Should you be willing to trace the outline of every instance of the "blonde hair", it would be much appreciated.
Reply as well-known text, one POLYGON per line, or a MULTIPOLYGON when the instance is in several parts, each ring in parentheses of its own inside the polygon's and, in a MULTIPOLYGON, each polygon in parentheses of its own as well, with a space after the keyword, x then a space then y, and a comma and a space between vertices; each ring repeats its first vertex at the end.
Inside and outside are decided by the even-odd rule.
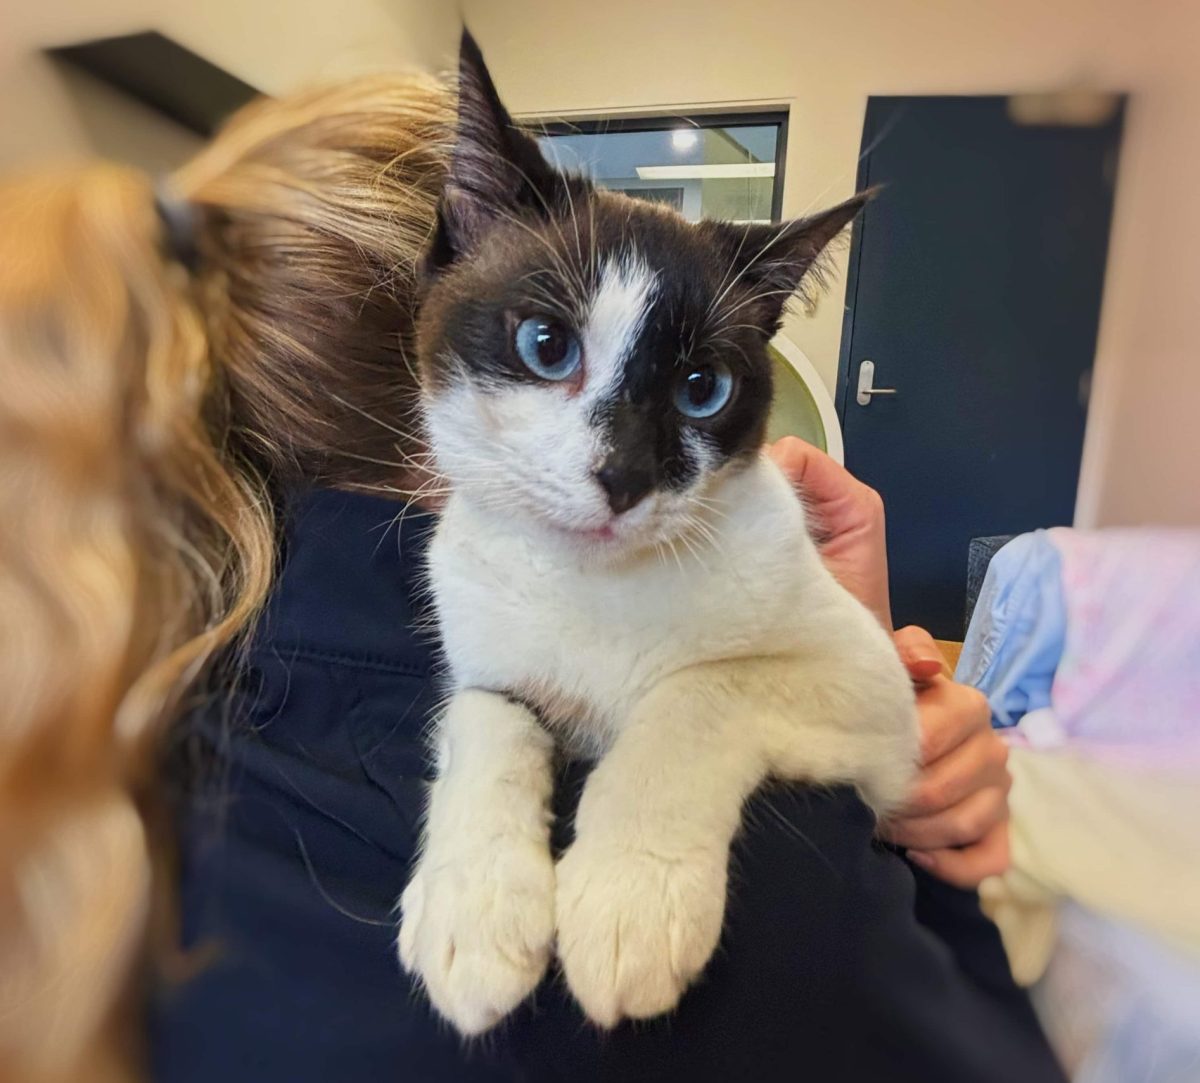
POLYGON ((143 937, 154 883, 146 823, 164 732, 213 662, 244 638, 271 585, 275 548, 272 503, 280 487, 301 479, 353 486, 383 486, 401 472, 416 387, 409 366, 420 257, 432 229, 450 129, 451 99, 445 86, 422 76, 368 78, 251 106, 170 183, 194 216, 197 265, 191 274, 167 253, 151 179, 123 167, 101 163, 64 174, 0 184, 0 380, 0 1033, 0 1080, 128 1079, 130 1053, 108 1038, 143 937))

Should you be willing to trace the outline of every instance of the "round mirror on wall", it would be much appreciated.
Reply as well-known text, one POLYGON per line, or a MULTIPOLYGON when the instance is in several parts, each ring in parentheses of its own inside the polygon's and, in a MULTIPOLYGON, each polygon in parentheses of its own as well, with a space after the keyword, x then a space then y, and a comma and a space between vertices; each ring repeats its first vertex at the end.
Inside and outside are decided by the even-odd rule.
POLYGON ((797 436, 822 449, 839 463, 845 461, 841 431, 832 396, 812 363, 800 348, 781 333, 773 339, 768 348, 775 370, 775 396, 768 427, 768 440, 773 441, 787 435, 797 436))

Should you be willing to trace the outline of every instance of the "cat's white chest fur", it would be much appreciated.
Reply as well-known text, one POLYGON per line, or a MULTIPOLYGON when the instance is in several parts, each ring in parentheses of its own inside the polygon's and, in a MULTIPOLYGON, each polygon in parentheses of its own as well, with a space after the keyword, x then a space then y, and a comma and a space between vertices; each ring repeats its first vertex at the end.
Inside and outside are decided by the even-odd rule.
POLYGON ((710 661, 805 651, 810 640, 843 634, 836 624, 847 601, 821 565, 807 536, 804 511, 775 465, 762 458, 717 488, 703 534, 618 563, 586 557, 564 540, 557 545, 543 533, 521 529, 517 518, 481 511, 466 496, 452 496, 431 549, 430 566, 444 645, 456 688, 479 688, 512 693, 532 704, 579 749, 598 753, 608 746, 630 716, 631 706, 666 676, 682 668, 710 661))
POLYGON ((916 724, 909 682, 885 631, 826 571, 805 528, 804 511, 776 466, 762 458, 714 480, 703 505, 712 512, 685 544, 618 563, 592 559, 516 514, 484 511, 463 495, 450 499, 431 548, 430 572, 455 693, 437 726, 437 765, 421 862, 402 899, 401 956, 440 1010, 465 1034, 486 1031, 534 989, 556 949, 569 987, 589 1017, 601 1025, 669 1010, 707 962, 719 939, 725 901, 728 850, 746 799, 766 777, 854 785, 878 811, 902 799, 916 756, 916 724), (556 865, 548 843, 555 744, 598 758, 575 817, 575 841, 556 865))

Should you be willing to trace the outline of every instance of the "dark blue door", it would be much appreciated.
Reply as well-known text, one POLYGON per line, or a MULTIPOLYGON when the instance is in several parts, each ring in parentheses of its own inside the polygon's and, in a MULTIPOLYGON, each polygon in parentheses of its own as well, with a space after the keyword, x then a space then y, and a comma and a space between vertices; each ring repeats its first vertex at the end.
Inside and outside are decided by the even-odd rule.
POLYGON ((969 539, 1072 522, 1100 306, 1122 116, 1118 99, 1109 114, 1082 125, 1016 123, 1007 99, 999 97, 870 98, 865 122, 859 186, 885 185, 856 228, 852 246, 838 393, 848 467, 882 493, 887 505, 893 614, 896 624, 919 623, 943 638, 962 638, 969 539), (895 394, 857 394, 864 361, 874 364, 872 386, 895 394))

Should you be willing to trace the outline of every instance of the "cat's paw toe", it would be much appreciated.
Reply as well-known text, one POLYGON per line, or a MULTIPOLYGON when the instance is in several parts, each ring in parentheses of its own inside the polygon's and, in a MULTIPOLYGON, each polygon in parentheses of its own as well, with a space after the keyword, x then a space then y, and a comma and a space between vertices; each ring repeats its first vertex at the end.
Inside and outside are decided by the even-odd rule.
POLYGON ((671 1010, 708 962, 718 942, 725 904, 726 854, 704 851, 669 857, 615 847, 590 847, 577 842, 558 863, 557 946, 567 984, 590 1020, 609 1029, 625 1018, 649 1018, 671 1010))
POLYGON ((550 959, 554 925, 554 866, 546 847, 519 840, 493 847, 489 855, 439 862, 423 861, 401 898, 402 917, 397 944, 403 968, 419 979, 435 1009, 466 1037, 489 1031, 524 1000, 540 982, 550 959))

